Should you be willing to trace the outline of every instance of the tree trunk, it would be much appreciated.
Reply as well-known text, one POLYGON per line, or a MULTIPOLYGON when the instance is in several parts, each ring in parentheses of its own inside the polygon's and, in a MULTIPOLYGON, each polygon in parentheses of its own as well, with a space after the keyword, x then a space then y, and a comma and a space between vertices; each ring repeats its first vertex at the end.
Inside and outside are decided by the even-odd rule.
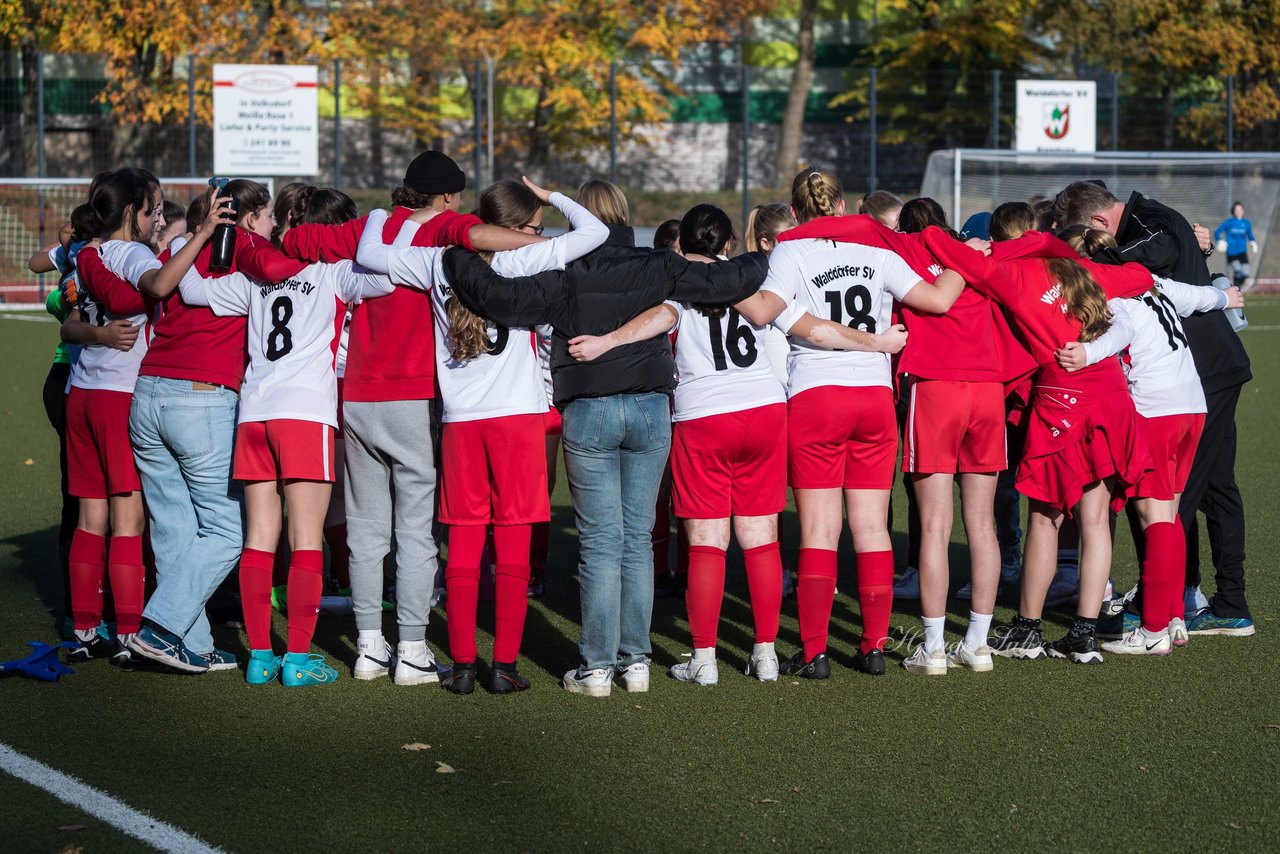
POLYGON ((22 147, 24 163, 22 175, 37 176, 38 166, 39 129, 37 123, 37 66, 40 56, 33 33, 30 38, 24 39, 21 49, 22 79, 23 84, 22 107, 22 124, 21 131, 23 143, 22 147))
MULTIPOLYGON (((803 129, 804 113, 812 80, 815 58, 815 40, 814 35, 817 0, 801 0, 797 40, 798 58, 788 93, 773 170, 775 186, 785 186, 799 167, 800 147, 803 129)), ((743 97, 748 97, 750 93, 744 92, 743 97)))
POLYGON ((1174 90, 1171 83, 1166 83, 1162 89, 1163 100, 1162 150, 1172 151, 1174 147, 1174 131, 1175 127, 1174 104, 1174 90))
POLYGON ((537 95, 537 103, 530 135, 528 161, 526 168, 533 171, 535 167, 544 167, 550 159, 551 140, 547 128, 550 118, 550 109, 545 104, 547 82, 544 78, 540 83, 537 95))
POLYGON ((378 60, 371 62, 369 78, 371 94, 371 109, 368 122, 369 136, 369 157, 371 164, 370 180, 373 186, 380 188, 385 185, 384 154, 384 144, 381 97, 381 68, 378 60))

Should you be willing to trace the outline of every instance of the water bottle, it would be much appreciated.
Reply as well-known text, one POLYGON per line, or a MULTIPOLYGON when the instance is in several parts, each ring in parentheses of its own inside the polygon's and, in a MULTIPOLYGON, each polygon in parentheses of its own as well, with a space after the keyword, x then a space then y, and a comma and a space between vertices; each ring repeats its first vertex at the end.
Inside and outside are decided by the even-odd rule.
MULTIPOLYGON (((1224 312, 1234 331, 1239 332, 1248 327, 1248 321, 1245 316, 1243 308, 1225 309, 1224 312)), ((1213 286, 1221 290, 1225 290, 1233 286, 1233 282, 1225 275, 1219 274, 1214 277, 1212 282, 1213 286)))
MULTIPOLYGON (((226 223, 217 225, 211 239, 211 251, 209 269, 214 272, 225 272, 231 269, 234 256, 236 225, 226 223)), ((219 193, 226 185, 228 179, 211 178, 209 184, 218 188, 219 193)), ((228 200, 231 212, 238 214, 238 201, 231 196, 228 200)))

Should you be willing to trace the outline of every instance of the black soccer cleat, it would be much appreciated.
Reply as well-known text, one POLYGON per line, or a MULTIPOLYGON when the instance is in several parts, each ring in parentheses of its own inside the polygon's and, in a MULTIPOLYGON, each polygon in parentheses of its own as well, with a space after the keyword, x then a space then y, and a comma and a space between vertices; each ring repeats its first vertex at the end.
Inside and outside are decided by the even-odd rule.
POLYGON ((90 641, 79 641, 77 646, 69 650, 65 655, 66 661, 70 663, 81 663, 96 659, 106 659, 111 657, 114 651, 113 643, 96 634, 90 641))
POLYGON ((1069 633, 1062 638, 1048 645, 1048 654, 1052 657, 1070 660, 1074 663, 1084 665, 1097 665, 1103 663, 1103 658, 1096 638, 1093 634, 1079 635, 1074 636, 1069 633))
POLYGON ((873 649, 865 653, 860 652, 854 655, 853 665, 856 670, 866 675, 875 676, 885 675, 886 667, 885 659, 882 651, 878 649, 873 649))
POLYGON ((447 690, 456 694, 470 694, 474 691, 477 671, 475 662, 456 663, 451 673, 441 679, 441 685, 447 690))
POLYGON ((802 649, 792 657, 782 662, 779 667, 780 674, 808 679, 823 680, 828 679, 830 675, 830 668, 827 653, 820 653, 814 656, 812 660, 806 661, 802 649))
POLYGON ((530 689, 530 681, 517 672, 515 663, 507 664, 494 661, 492 669, 490 673, 489 688, 492 693, 499 694, 515 693, 530 689))

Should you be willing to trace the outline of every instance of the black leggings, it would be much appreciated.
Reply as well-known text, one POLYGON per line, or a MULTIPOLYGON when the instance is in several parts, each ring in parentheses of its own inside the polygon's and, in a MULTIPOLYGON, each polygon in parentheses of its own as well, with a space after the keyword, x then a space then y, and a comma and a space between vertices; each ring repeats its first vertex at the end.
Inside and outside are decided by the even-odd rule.
POLYGON ((58 538, 60 567, 63 587, 63 614, 70 614, 69 554, 72 537, 77 526, 79 508, 77 499, 68 493, 68 460, 66 448, 66 388, 71 368, 70 364, 54 363, 51 367, 43 387, 43 403, 49 422, 58 435, 61 479, 62 507, 58 538))

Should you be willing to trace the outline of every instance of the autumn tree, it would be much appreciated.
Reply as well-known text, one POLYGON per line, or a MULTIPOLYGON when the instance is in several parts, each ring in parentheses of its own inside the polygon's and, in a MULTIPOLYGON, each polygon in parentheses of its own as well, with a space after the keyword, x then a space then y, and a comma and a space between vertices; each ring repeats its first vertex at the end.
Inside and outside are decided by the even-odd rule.
POLYGON ((5 50, 18 52, 23 87, 21 109, 6 115, 3 136, 4 145, 0 151, 0 163, 8 167, 11 173, 32 174, 36 173, 36 88, 37 64, 41 52, 50 46, 56 28, 51 24, 56 20, 45 4, 31 0, 0 0, 0 46, 5 50))

